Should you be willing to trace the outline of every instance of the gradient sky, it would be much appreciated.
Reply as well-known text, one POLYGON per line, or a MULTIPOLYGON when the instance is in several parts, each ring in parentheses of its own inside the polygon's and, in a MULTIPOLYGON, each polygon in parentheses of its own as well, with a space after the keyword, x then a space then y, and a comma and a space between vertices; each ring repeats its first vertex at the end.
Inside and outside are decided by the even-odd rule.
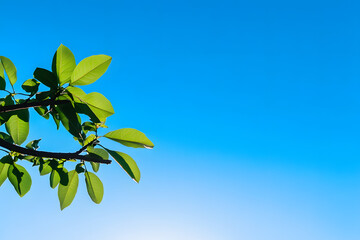
MULTIPOLYGON (((6 1, 0 0, 1 14, 0 54, 11 59, 18 68, 17 90, 23 81, 31 77, 36 66, 50 69, 53 54, 61 43, 71 48, 78 62, 89 55, 104 54, 112 56, 113 60, 106 74, 95 83, 84 87, 85 92, 100 91, 113 103, 116 114, 108 119, 109 131, 130 126, 144 132, 155 144, 155 149, 129 149, 107 140, 107 146, 130 154, 137 162, 142 173, 140 184, 133 182, 118 165, 101 166, 98 175, 104 183, 105 195, 100 206, 92 203, 86 192, 85 183, 81 175, 78 194, 70 207, 60 211, 56 190, 49 188, 49 176, 39 176, 38 171, 23 163, 32 175, 33 185, 29 193, 21 199, 7 180, 0 189, 0 239, 75 239, 190 240, 358 240, 360 235, 360 110, 360 44, 360 4, 356 1, 260 1, 198 1, 116 1, 112 0, 92 1, 6 1)), ((32 112, 29 140, 42 138, 41 150, 75 151, 78 145, 65 130, 55 131, 53 122, 41 119, 32 112)))

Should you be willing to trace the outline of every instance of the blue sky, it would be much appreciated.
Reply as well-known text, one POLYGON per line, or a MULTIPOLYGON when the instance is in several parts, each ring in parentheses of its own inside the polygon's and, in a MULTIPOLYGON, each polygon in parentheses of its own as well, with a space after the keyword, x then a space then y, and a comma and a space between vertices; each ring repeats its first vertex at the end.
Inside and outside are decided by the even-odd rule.
MULTIPOLYGON (((0 54, 9 58, 17 65, 19 82, 31 78, 35 67, 50 68, 53 53, 62 42, 74 52, 77 62, 90 55, 105 54, 112 56, 113 60, 107 73, 95 83, 84 87, 85 92, 100 91, 113 103, 116 114, 108 119, 109 130, 130 127, 143 131, 156 145, 154 150, 124 148, 115 143, 106 142, 107 146, 129 153, 137 161, 142 173, 141 184, 136 184, 115 164, 100 167, 99 175, 105 185, 105 197, 100 205, 93 204, 87 194, 84 182, 81 178, 78 193, 72 205, 60 212, 56 192, 48 186, 48 176, 39 177, 37 170, 24 163, 32 175, 32 190, 24 197, 20 199, 8 181, 0 188, 1 238, 28 239, 67 239, 200 240, 336 240, 340 239, 355 240, 360 234, 360 164, 359 160, 360 108, 359 88, 360 64, 359 4, 354 1, 111 1, 1 1, 1 22, 0 54)), ((78 146, 64 129, 55 131, 53 123, 36 117, 33 111, 29 140, 42 137, 41 150, 53 150, 74 151, 78 146)))

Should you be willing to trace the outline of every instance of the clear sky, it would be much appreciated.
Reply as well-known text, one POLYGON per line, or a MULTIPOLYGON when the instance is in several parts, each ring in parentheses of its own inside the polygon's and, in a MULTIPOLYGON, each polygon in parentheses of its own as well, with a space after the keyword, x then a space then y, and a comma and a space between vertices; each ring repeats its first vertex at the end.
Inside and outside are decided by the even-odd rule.
MULTIPOLYGON (((90 55, 105 54, 112 56, 113 60, 107 73, 94 84, 84 87, 86 92, 100 91, 113 103, 116 114, 108 119, 109 130, 130 127, 142 130, 155 144, 155 149, 128 149, 111 142, 106 142, 107 146, 130 154, 137 162, 142 173, 140 184, 133 182, 118 165, 101 166, 98 174, 104 183, 105 191, 103 202, 99 205, 92 203, 86 192, 84 181, 81 177, 78 194, 70 207, 60 211, 56 190, 50 189, 48 176, 40 177, 37 170, 24 163, 32 175, 33 185, 29 193, 20 199, 8 181, 0 189, 0 239, 75 239, 190 240, 358 240, 360 235, 360 110, 360 32, 360 4, 356 1, 260 1, 198 1, 116 1, 112 0, 92 1, 5 1, 1 0, 1 22, 0 55, 10 58, 18 68, 19 83, 31 77, 36 66, 50 69, 53 54, 61 42, 74 52, 77 62, 90 55)), ((66 130, 56 131, 52 122, 41 119, 32 112, 29 140, 42 137, 41 149, 71 151, 78 147, 66 130)))

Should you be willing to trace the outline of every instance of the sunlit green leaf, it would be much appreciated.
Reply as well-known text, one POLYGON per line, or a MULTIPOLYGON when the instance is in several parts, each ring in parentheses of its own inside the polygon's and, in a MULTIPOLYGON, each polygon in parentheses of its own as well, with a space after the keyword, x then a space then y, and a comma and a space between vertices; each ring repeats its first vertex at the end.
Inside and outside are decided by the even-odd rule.
POLYGON ((40 84, 37 80, 33 79, 29 79, 27 80, 22 84, 22 88, 27 92, 31 93, 32 94, 36 93, 38 91, 39 85, 40 84))
POLYGON ((105 73, 111 61, 111 57, 104 55, 95 55, 84 59, 78 64, 72 74, 70 84, 73 85, 87 85, 93 83, 105 73))
POLYGON ((89 131, 91 131, 95 132, 97 129, 96 125, 94 123, 90 122, 84 122, 82 125, 83 130, 85 134, 89 131))
POLYGON ((52 168, 49 164, 49 161, 40 161, 40 165, 39 170, 41 176, 46 175, 52 172, 53 169, 52 168))
POLYGON ((90 162, 91 165, 94 172, 98 172, 99 168, 100 168, 100 163, 96 162, 90 162))
POLYGON ((58 172, 59 171, 53 170, 51 171, 50 180, 50 187, 54 189, 59 183, 60 181, 60 176, 58 172))
POLYGON ((7 58, 3 56, 0 56, 1 63, 6 73, 11 84, 12 85, 14 85, 16 83, 17 79, 17 71, 15 66, 10 59, 7 58))
POLYGON ((124 153, 116 151, 113 151, 106 148, 104 148, 119 164, 128 174, 131 178, 132 178, 137 182, 141 181, 140 180, 141 174, 140 176, 140 171, 135 161, 128 155, 124 153))
POLYGON ((13 114, 5 124, 6 129, 8 133, 9 133, 13 140, 15 144, 21 145, 26 139, 29 133, 29 113, 28 109, 23 109, 15 112, 13 114))
POLYGON ((103 122, 107 119, 106 118, 114 114, 114 110, 111 103, 106 97, 101 94, 96 92, 92 92, 92 93, 87 94, 84 99, 84 102, 88 105, 91 110, 96 116, 99 119, 103 122))
POLYGON ((60 202, 60 206, 61 210, 62 210, 71 204, 76 194, 78 186, 79 179, 78 178, 78 173, 74 170, 73 170, 68 173, 68 183, 67 185, 63 185, 60 181, 60 184, 58 188, 58 197, 60 202))
POLYGON ((88 146, 87 151, 89 154, 89 156, 94 157, 92 158, 103 160, 107 160, 109 157, 108 153, 103 149, 97 148, 89 147, 88 146))
POLYGON ((86 171, 85 174, 85 180, 88 193, 93 202, 97 203, 98 204, 101 202, 103 197, 104 191, 103 185, 101 181, 94 173, 86 171))
POLYGON ((66 83, 70 81, 70 78, 76 66, 75 58, 72 52, 65 46, 61 44, 57 50, 53 59, 53 63, 52 65, 53 67, 52 71, 57 74, 60 85, 61 86, 66 83))
POLYGON ((145 136, 145 134, 135 129, 129 128, 125 128, 117 130, 108 133, 103 136, 129 147, 140 148, 153 148, 154 144, 145 136))
POLYGON ((96 135, 92 134, 90 134, 85 140, 83 144, 84 146, 95 140, 97 138, 96 135))
POLYGON ((46 119, 49 119, 49 114, 48 110, 46 106, 41 106, 33 108, 35 109, 35 110, 38 114, 46 119))
POLYGON ((83 102, 86 96, 86 93, 81 89, 77 87, 72 86, 68 86, 66 89, 66 91, 72 95, 75 102, 83 102))
POLYGON ((30 190, 32 182, 31 178, 29 174, 24 167, 15 163, 11 165, 10 165, 8 169, 8 178, 11 183, 20 197, 22 197, 30 190))
POLYGON ((0 186, 2 185, 7 178, 7 175, 8 169, 10 165, 11 164, 5 163, 0 162, 0 186))
MULTIPOLYGON (((90 157, 94 159, 104 160, 108 160, 109 156, 107 152, 103 149, 98 148, 88 147, 87 149, 87 153, 88 151, 90 157)), ((100 164, 96 162, 90 162, 93 169, 96 173, 99 170, 100 164)))
POLYGON ((106 118, 114 114, 114 110, 111 104, 111 103, 106 97, 99 93, 95 92, 89 93, 91 94, 86 94, 84 91, 79 88, 69 86, 67 90, 73 97, 75 102, 76 102, 75 106, 79 109, 78 113, 83 113, 87 115, 92 119, 94 114, 100 121, 105 122, 106 118), (83 106, 81 105, 85 104, 88 106, 83 106))

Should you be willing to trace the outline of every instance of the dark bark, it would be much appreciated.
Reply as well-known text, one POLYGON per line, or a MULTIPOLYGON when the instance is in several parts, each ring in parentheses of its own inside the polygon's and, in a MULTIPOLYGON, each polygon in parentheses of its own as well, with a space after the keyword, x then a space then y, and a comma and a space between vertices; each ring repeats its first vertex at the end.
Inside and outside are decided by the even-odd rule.
POLYGON ((101 163, 110 164, 112 160, 107 160, 91 158, 90 156, 86 155, 81 155, 77 153, 63 153, 53 152, 39 151, 31 149, 24 148, 17 145, 15 145, 4 140, 0 138, 0 147, 2 147, 15 152, 23 154, 32 156, 48 158, 65 159, 67 160, 72 159, 84 160, 84 161, 101 163))
POLYGON ((28 108, 44 106, 55 105, 63 104, 69 102, 68 100, 58 100, 46 99, 48 100, 43 100, 39 102, 31 102, 23 103, 12 105, 4 106, 0 106, 0 113, 2 113, 14 111, 24 109, 28 109, 28 108))

